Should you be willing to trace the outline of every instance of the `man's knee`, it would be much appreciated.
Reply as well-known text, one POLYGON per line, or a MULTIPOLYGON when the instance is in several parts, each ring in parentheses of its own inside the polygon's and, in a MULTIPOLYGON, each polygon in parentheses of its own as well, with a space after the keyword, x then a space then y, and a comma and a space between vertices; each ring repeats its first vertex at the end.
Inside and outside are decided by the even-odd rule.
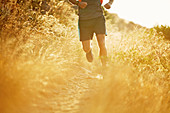
POLYGON ((100 52, 105 53, 107 51, 106 46, 101 46, 100 48, 100 52))
POLYGON ((104 49, 105 50, 106 49, 106 45, 104 40, 100 40, 102 41, 99 41, 99 47, 102 51, 104 49))
POLYGON ((87 53, 91 50, 90 46, 83 46, 83 50, 87 53))
POLYGON ((101 44, 100 49, 100 56, 107 56, 107 50, 105 44, 101 44))
POLYGON ((82 41, 83 49, 87 54, 91 49, 90 44, 90 40, 85 40, 87 41, 82 41))

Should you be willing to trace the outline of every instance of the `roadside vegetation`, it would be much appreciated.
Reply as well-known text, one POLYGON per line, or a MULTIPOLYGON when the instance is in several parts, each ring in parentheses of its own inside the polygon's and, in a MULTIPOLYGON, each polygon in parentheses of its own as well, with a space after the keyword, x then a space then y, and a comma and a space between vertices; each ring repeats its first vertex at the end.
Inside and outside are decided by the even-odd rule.
POLYGON ((162 25, 160 26, 158 25, 153 28, 154 29, 159 33, 162 33, 165 38, 165 39, 170 40, 170 27, 166 25, 162 25))

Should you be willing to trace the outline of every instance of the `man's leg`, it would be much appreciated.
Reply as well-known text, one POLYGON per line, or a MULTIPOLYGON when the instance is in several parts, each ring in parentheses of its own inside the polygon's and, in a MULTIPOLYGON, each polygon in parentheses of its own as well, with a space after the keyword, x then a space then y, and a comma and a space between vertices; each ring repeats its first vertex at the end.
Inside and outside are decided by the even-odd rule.
POLYGON ((83 49, 86 53, 86 57, 89 62, 92 62, 93 61, 93 57, 91 48, 90 44, 90 40, 84 40, 86 41, 82 41, 83 49))
POLYGON ((105 43, 105 34, 97 34, 97 39, 100 50, 100 55, 101 61, 103 66, 106 66, 107 58, 107 51, 105 43))

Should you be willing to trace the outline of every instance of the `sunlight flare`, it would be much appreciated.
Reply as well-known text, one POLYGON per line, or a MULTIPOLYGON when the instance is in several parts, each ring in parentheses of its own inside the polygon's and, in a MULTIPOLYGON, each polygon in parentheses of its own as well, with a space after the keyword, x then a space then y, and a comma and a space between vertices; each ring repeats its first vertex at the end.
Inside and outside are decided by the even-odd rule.
MULTIPOLYGON (((115 1, 111 10, 107 10, 112 13, 117 13, 120 18, 123 18, 127 20, 132 21, 135 23, 139 24, 143 26, 150 27, 152 27, 156 25, 170 25, 170 17, 169 13, 170 9, 169 4, 170 6, 170 0, 140 0, 142 1, 136 0, 115 0, 115 1)), ((106 3, 107 0, 104 2, 106 3)))

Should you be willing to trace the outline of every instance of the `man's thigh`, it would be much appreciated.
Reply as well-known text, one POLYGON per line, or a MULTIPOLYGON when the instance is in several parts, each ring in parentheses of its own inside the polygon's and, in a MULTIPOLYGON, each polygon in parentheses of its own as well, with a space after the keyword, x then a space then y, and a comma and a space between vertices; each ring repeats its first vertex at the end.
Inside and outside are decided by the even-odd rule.
POLYGON ((97 34, 97 39, 99 47, 105 46, 105 34, 97 34))

